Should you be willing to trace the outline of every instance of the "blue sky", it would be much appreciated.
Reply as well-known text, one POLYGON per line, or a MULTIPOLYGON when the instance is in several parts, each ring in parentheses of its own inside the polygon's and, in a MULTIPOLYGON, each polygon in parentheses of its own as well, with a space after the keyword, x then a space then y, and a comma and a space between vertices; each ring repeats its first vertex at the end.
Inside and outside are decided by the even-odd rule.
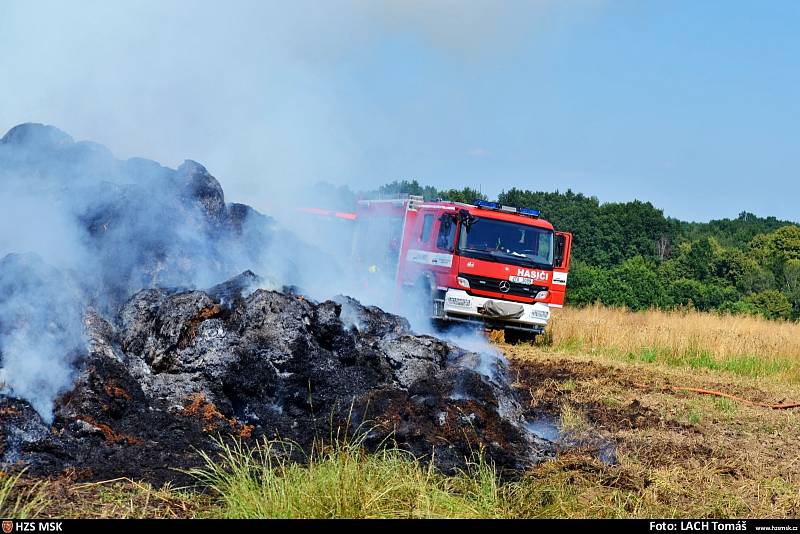
POLYGON ((279 192, 318 179, 364 189, 395 179, 412 178, 441 187, 477 186, 490 195, 514 186, 539 190, 572 189, 609 201, 647 199, 673 216, 693 220, 735 216, 742 210, 800 220, 800 2, 591 0, 486 1, 422 0, 263 2, 36 2, 0 0, 0 130, 28 120, 55 124, 80 139, 93 139, 108 145, 120 158, 139 154, 174 166, 187 157, 203 162, 221 180, 230 199, 251 203, 267 211, 279 192))

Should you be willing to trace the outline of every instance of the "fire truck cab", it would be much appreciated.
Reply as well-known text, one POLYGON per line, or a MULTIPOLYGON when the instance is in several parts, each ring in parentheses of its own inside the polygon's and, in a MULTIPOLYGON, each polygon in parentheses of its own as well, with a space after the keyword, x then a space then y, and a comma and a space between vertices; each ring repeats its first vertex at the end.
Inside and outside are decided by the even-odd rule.
POLYGON ((419 196, 404 199, 359 201, 356 217, 362 231, 357 231, 354 251, 358 249, 359 235, 369 228, 381 232, 391 228, 386 249, 363 251, 362 255, 381 256, 381 270, 393 273, 398 299, 415 299, 416 308, 438 322, 461 322, 482 324, 490 328, 506 330, 506 338, 532 337, 543 332, 549 320, 551 308, 564 306, 572 239, 571 233, 554 231, 552 224, 540 218, 537 210, 505 206, 492 202, 478 201, 474 205, 447 201, 426 202, 419 196))

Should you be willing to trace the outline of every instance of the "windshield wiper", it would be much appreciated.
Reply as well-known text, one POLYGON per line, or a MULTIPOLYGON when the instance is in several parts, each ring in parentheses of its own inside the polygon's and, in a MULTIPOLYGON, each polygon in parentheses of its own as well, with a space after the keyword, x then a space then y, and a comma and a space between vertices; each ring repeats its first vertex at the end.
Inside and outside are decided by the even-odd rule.
POLYGON ((526 255, 516 253, 509 253, 501 251, 491 251, 490 254, 494 257, 506 258, 510 258, 518 261, 523 259, 527 263, 533 264, 537 263, 526 255))
POLYGON ((550 264, 539 262, 526 255, 514 252, 508 253, 495 250, 489 251, 470 248, 465 248, 460 250, 462 251, 485 259, 494 260, 506 260, 510 259, 519 262, 525 263, 526 265, 537 266, 544 268, 548 268, 552 267, 550 264))
POLYGON ((505 258, 512 259, 516 261, 522 261, 527 264, 544 268, 551 268, 552 265, 542 262, 536 260, 527 255, 519 253, 513 251, 509 253, 501 251, 490 251, 491 255, 496 258, 505 258))

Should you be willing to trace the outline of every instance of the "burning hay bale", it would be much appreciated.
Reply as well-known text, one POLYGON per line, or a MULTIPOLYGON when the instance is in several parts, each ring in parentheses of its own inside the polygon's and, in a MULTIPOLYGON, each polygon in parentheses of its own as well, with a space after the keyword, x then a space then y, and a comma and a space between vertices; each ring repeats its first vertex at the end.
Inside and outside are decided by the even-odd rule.
MULTIPOLYGON (((81 358, 81 370, 72 389, 57 399, 51 428, 23 401, 4 398, 0 416, 4 462, 25 462, 34 472, 51 473, 74 467, 92 477, 128 476, 161 482, 181 477, 173 468, 193 466, 199 460, 195 450, 212 448, 218 435, 254 440, 264 437, 290 439, 305 447, 340 430, 367 432, 367 446, 377 446, 388 438, 421 457, 435 456, 438 467, 446 470, 460 467, 473 451, 481 449, 501 467, 518 470, 540 459, 548 451, 524 430, 521 412, 506 381, 502 360, 482 370, 474 364, 480 357, 437 338, 412 334, 405 320, 347 298, 320 303, 275 291, 227 292, 225 305, 211 296, 216 292, 151 289, 140 292, 125 304, 112 325, 95 314, 86 316, 89 350, 81 358)), ((257 280, 250 273, 226 285, 242 287, 242 279, 257 280)))
POLYGON ((182 478, 179 469, 197 465, 200 451, 214 448, 218 437, 251 440, 278 438, 291 440, 306 448, 333 435, 362 431, 366 447, 378 447, 388 439, 448 471, 460 466, 475 452, 482 451, 502 468, 520 469, 548 454, 548 447, 525 431, 522 413, 507 382, 504 362, 496 356, 470 352, 435 337, 414 335, 406 320, 346 297, 318 302, 298 290, 274 291, 299 282, 288 275, 300 271, 294 266, 327 263, 319 250, 306 256, 304 245, 249 206, 226 203, 221 185, 200 165, 189 160, 174 170, 143 159, 116 160, 104 146, 75 141, 55 128, 27 123, 16 127, 0 140, 0 194, 15 200, 2 211, 7 228, 24 226, 24 231, 5 232, 10 249, 30 250, 31 242, 44 243, 43 256, 9 254, 0 263, 0 463, 28 465, 29 472, 50 475, 69 469, 87 478, 128 477, 160 482, 182 478), (268 283, 245 268, 272 267, 267 274, 282 281, 268 283), (243 271, 240 275, 204 291, 191 289, 208 286, 243 271))

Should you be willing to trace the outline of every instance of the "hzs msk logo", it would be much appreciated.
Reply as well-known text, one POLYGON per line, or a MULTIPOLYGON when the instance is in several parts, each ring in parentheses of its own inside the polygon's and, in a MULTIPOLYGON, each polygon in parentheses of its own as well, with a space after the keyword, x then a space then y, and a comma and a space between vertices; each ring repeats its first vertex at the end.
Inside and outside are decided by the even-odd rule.
POLYGON ((63 532, 62 526, 62 522, 58 521, 42 522, 44 521, 22 521, 2 520, 2 529, 4 534, 9 534, 13 531, 26 532, 63 532))

